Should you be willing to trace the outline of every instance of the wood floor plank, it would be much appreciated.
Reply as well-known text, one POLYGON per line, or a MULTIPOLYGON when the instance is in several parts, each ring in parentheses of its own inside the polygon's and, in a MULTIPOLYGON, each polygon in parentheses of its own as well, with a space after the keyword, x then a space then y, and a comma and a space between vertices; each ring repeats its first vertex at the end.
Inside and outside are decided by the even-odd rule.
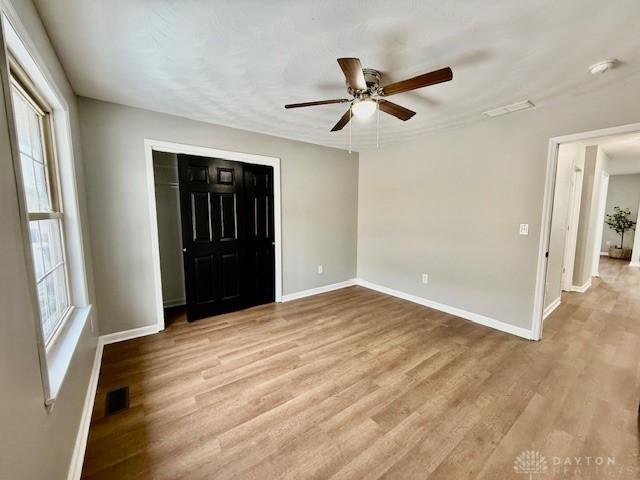
POLYGON ((531 342, 468 322, 457 317, 359 287, 351 287, 287 303, 266 305, 189 324, 182 317, 162 333, 105 347, 83 470, 83 480, 245 479, 488 479, 519 478, 513 468, 515 458, 524 450, 536 450, 549 457, 614 456, 618 473, 566 470, 561 478, 639 478, 638 402, 640 398, 640 270, 606 258, 600 266, 601 276, 585 294, 564 293, 561 306, 545 321, 544 340, 531 342), (129 386, 131 409, 105 418, 104 401, 108 390, 129 386))

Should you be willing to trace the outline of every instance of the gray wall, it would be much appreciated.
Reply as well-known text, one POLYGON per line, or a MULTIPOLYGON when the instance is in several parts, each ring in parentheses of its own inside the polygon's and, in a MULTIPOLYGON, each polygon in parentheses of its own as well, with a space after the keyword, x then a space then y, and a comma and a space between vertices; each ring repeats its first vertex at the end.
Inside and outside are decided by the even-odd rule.
POLYGON ((356 270, 358 155, 339 150, 190 120, 184 118, 83 98, 79 99, 82 124, 82 144, 86 164, 98 307, 101 315, 100 329, 103 334, 155 324, 152 256, 150 250, 150 222, 143 139, 148 138, 277 157, 281 158, 282 236, 283 258, 283 294, 291 293, 354 278, 356 270), (324 265, 324 274, 317 274, 318 264, 324 265))
MULTIPOLYGON (((58 480, 66 478, 79 423, 96 347, 96 338, 91 334, 88 321, 53 411, 49 412, 45 409, 33 318, 37 315, 30 301, 29 291, 32 287, 28 281, 20 219, 18 213, 17 194, 9 144, 7 119, 4 113, 0 117, 0 223, 0 266, 0 366, 0 431, 0 477, 15 480, 53 479, 58 480)), ((13 5, 37 51, 36 57, 40 57, 69 105, 81 215, 86 227, 85 201, 76 100, 31 1, 16 1, 13 5)), ((84 237, 85 259, 90 287, 92 282, 89 238, 85 231, 84 237)), ((0 109, 5 110, 4 98, 0 96, 0 109)))
POLYGON ((482 121, 466 127, 430 134, 399 144, 360 153, 358 229, 358 276, 369 281, 435 301, 454 306, 524 328, 531 328, 548 143, 550 137, 640 121, 640 97, 637 93, 638 75, 591 94, 568 98, 553 105, 482 121), (530 223, 530 236, 519 236, 518 230, 519 223, 530 223), (421 272, 429 273, 429 285, 420 284, 421 272))
MULTIPOLYGON (((632 174, 628 175, 611 175, 609 181, 609 186, 605 213, 613 214, 615 205, 632 211, 631 219, 637 222, 638 216, 638 207, 640 203, 640 174, 632 174)), ((620 244, 620 236, 605 224, 603 231, 603 235, 601 247, 602 252, 608 251, 610 245, 612 246, 620 244)), ((625 233, 624 246, 630 249, 633 245, 635 231, 625 233)))
POLYGON ((177 154, 153 151, 153 156, 156 206, 162 287, 162 293, 163 303, 165 307, 185 304, 186 299, 182 245, 180 203, 178 183, 178 173, 177 154))

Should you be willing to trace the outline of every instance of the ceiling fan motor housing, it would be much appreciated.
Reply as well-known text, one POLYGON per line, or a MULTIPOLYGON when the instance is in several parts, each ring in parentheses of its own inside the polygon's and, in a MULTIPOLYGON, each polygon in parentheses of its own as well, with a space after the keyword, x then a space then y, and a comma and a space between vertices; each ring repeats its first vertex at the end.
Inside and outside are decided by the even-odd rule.
POLYGON ((348 93, 357 98, 367 97, 374 94, 379 94, 381 89, 380 84, 381 78, 381 74, 377 70, 366 68, 362 69, 365 79, 368 88, 367 91, 361 91, 355 90, 347 83, 347 87, 348 93))

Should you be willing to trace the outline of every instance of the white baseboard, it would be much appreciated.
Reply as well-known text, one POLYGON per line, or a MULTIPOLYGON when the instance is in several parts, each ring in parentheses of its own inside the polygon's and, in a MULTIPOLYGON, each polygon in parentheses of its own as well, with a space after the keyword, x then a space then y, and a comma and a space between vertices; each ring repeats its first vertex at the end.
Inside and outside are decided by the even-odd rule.
POLYGON ((356 284, 361 286, 431 308, 451 314, 494 329, 515 335, 529 340, 534 339, 531 330, 506 323, 495 319, 471 312, 455 307, 430 300, 383 286, 361 279, 356 279, 356 284))
POLYGON ((586 292, 592 285, 592 283, 590 279, 588 282, 581 286, 577 286, 573 285, 572 286, 567 288, 567 291, 573 292, 582 293, 586 292))
POLYGON ((98 340, 89 382, 86 394, 77 435, 67 477, 68 480, 79 480, 81 477, 82 469, 89 431, 97 387, 104 344, 99 336, 98 340))
POLYGON ((605 251, 601 251, 603 252, 600 252, 600 256, 607 256, 607 257, 609 256, 609 252, 605 251))
POLYGON ((98 340, 89 382, 86 393, 79 427, 67 477, 67 480, 80 480, 84 458, 97 388, 104 345, 110 344, 153 334, 158 333, 157 325, 153 325, 105 335, 98 337, 98 340))
POLYGON ((350 279, 345 281, 328 285, 306 290, 284 295, 282 297, 282 302, 286 302, 331 291, 355 285, 357 280, 353 279, 350 279))
POLYGON ((556 298, 551 304, 544 309, 543 316, 543 320, 547 318, 552 312, 560 306, 561 302, 561 297, 556 298))
POLYGON ((159 332, 157 325, 152 325, 148 326, 142 327, 114 333, 101 336, 100 339, 104 345, 119 342, 144 336, 154 334, 159 332))
POLYGON ((630 262, 629 265, 629 267, 640 267, 640 262, 630 262))

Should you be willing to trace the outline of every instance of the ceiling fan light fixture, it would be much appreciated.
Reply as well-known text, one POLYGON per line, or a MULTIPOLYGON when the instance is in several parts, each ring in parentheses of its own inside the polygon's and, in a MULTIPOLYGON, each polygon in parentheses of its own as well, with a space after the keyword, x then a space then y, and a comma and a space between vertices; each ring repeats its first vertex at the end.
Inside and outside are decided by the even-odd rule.
POLYGON ((607 59, 602 61, 601 61, 594 64, 589 67, 590 74, 596 75, 605 73, 616 66, 617 62, 617 59, 607 59))
POLYGON ((359 119, 366 119, 371 117, 375 113, 376 109, 376 102, 370 99, 362 99, 364 100, 355 101, 352 106, 352 112, 355 117, 359 119))
POLYGON ((379 115, 381 111, 402 121, 408 121, 417 113, 383 98, 388 96, 411 91, 452 80, 453 76, 450 66, 408 79, 385 85, 380 87, 380 72, 373 69, 363 68, 358 58, 345 57, 336 59, 344 75, 348 94, 351 98, 344 98, 289 104, 284 105, 286 109, 296 109, 302 107, 307 107, 341 103, 348 103, 349 107, 336 124, 331 128, 331 132, 341 131, 348 124, 351 137, 351 121, 353 116, 359 119, 367 119, 377 113, 376 125, 379 125, 379 115))

